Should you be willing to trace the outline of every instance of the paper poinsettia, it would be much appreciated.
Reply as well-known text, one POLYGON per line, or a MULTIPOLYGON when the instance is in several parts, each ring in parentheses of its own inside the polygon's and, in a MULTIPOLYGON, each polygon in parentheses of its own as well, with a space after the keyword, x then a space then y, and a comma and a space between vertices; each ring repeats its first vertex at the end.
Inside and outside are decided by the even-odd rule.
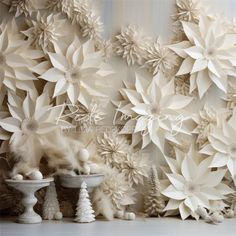
POLYGON ((179 133, 188 133, 183 121, 189 118, 181 114, 181 109, 185 108, 192 101, 191 97, 180 95, 175 95, 174 88, 174 82, 172 79, 169 83, 159 72, 153 79, 151 83, 146 81, 137 74, 136 77, 135 88, 131 89, 131 88, 122 89, 121 92, 126 100, 121 102, 118 106, 117 110, 129 118, 122 129, 121 133, 133 133, 133 144, 138 144, 142 139, 142 148, 146 147, 150 143, 152 142, 164 153, 164 143, 165 139, 175 142, 178 142, 175 136, 179 133), (133 126, 133 130, 129 128, 133 126))
MULTIPOLYGON (((210 210, 211 206, 210 200, 221 200, 225 198, 225 195, 229 194, 233 192, 229 187, 221 182, 227 170, 224 169, 212 171, 210 167, 211 159, 205 159, 201 162, 199 158, 195 158, 194 153, 192 147, 187 154, 182 153, 183 157, 178 158, 177 166, 175 162, 172 162, 169 166, 172 173, 166 173, 167 177, 171 184, 161 193, 169 198, 168 204, 163 211, 169 211, 178 210, 180 214, 182 219, 185 219, 191 215, 193 217, 197 219, 200 218, 196 211, 198 207, 202 207, 210 210)), ((178 155, 181 155, 180 151, 178 155)))
POLYGON ((234 114, 230 120, 229 123, 224 124, 222 129, 218 128, 214 129, 208 136, 209 144, 204 147, 200 152, 211 156, 213 157, 210 167, 220 167, 227 166, 228 169, 233 179, 236 180, 236 130, 235 126, 236 118, 236 111, 234 108, 234 114))
POLYGON ((110 74, 111 72, 110 68, 102 61, 101 52, 95 52, 93 43, 90 40, 82 45, 76 37, 67 49, 63 50, 60 44, 54 45, 56 53, 48 53, 51 62, 53 67, 48 70, 40 76, 42 78, 48 81, 56 83, 54 91, 54 97, 67 93, 68 97, 72 104, 75 104, 79 99, 79 102, 84 93, 89 93, 95 96, 104 96, 104 94, 100 93, 96 90, 98 83, 96 79, 110 74))
POLYGON ((19 138, 23 136, 38 135, 44 134, 49 132, 53 130, 58 127, 56 124, 56 120, 59 116, 62 110, 54 110, 49 103, 50 101, 47 93, 44 93, 38 97, 32 99, 28 93, 24 100, 18 96, 14 94, 9 92, 8 97, 8 105, 9 111, 11 116, 0 120, 0 126, 8 132, 12 133, 11 140, 15 138, 19 138))
POLYGON ((226 33, 218 20, 210 20, 209 18, 202 16, 197 24, 186 22, 182 22, 184 32, 188 40, 169 46, 174 52, 184 59, 177 73, 179 75, 190 74, 190 92, 194 91, 197 87, 200 99, 204 95, 213 83, 220 89, 225 92, 227 91, 228 76, 231 75, 236 76, 236 65, 235 61, 236 53, 236 48, 235 43, 236 39, 236 35, 226 33))

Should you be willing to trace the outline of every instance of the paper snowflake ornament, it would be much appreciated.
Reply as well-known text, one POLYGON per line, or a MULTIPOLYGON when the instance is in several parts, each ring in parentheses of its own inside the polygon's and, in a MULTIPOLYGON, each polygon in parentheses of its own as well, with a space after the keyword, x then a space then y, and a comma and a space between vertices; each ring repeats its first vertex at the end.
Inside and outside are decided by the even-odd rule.
POLYGON ((62 37, 61 28, 64 24, 65 26, 65 20, 63 20, 59 19, 58 15, 52 15, 54 14, 46 15, 42 15, 38 12, 35 20, 33 19, 28 20, 29 28, 26 30, 21 32, 28 38, 27 40, 32 43, 31 44, 32 46, 37 48, 38 49, 42 49, 45 53, 54 51, 54 43, 58 41, 58 39, 62 37))
POLYGON ((117 55, 119 55, 126 60, 128 65, 134 65, 135 63, 142 64, 142 61, 145 56, 145 50, 147 46, 147 38, 145 38, 137 27, 133 26, 129 26, 121 29, 121 33, 120 34, 115 36, 116 40, 114 43, 114 49, 117 55))
POLYGON ((76 217, 74 220, 80 223, 89 223, 95 221, 94 209, 93 211, 92 206, 92 205, 90 201, 89 196, 87 189, 87 184, 84 182, 82 182, 80 191, 79 198, 77 205, 76 212, 76 217))
POLYGON ((227 91, 228 76, 236 74, 235 61, 235 35, 229 34, 226 33, 219 21, 213 20, 202 16, 198 24, 195 24, 187 22, 182 22, 184 32, 188 40, 169 46, 177 55, 184 59, 176 75, 190 74, 190 93, 196 89, 198 89, 199 96, 201 99, 213 83, 220 89, 225 92, 227 91))
POLYGON ((209 201, 221 200, 224 199, 226 194, 232 193, 232 189, 231 189, 226 185, 221 182, 226 172, 224 169, 212 171, 210 167, 211 159, 204 159, 203 161, 199 161, 199 159, 196 161, 192 152, 193 149, 190 149, 189 153, 185 154, 183 158, 179 158, 179 162, 180 170, 173 165, 169 166, 174 172, 165 174, 170 182, 170 185, 166 189, 162 191, 162 194, 169 198, 168 204, 163 211, 169 211, 178 210, 183 220, 191 216, 198 220, 199 216, 197 213, 198 206, 205 208, 209 210, 211 206, 209 201))
POLYGON ((168 76, 172 75, 174 70, 178 64, 177 57, 169 48, 161 43, 160 39, 157 40, 157 41, 153 43, 153 45, 148 48, 147 49, 147 59, 146 64, 149 69, 153 75, 155 75, 159 72, 161 72, 168 77, 168 76))
POLYGON ((116 110, 131 118, 126 121, 121 133, 125 134, 129 133, 133 134, 133 144, 136 145, 142 140, 142 148, 144 148, 152 142, 164 153, 164 145, 165 139, 176 142, 177 142, 175 135, 182 132, 185 133, 189 133, 184 126, 184 122, 188 117, 180 116, 180 111, 188 105, 189 105, 193 98, 180 95, 175 95, 173 80, 167 81, 161 73, 158 73, 151 82, 145 81, 140 75, 136 75, 135 88, 131 89, 122 89, 121 92, 124 96, 123 97, 129 102, 121 103, 116 110), (130 127, 135 127, 131 131, 130 127))
POLYGON ((104 97, 104 95, 96 91, 97 81, 94 81, 97 79, 112 73, 111 69, 107 67, 105 63, 103 63, 101 55, 99 52, 95 52, 93 43, 90 40, 83 44, 82 45, 76 37, 68 48, 63 51, 59 45, 55 47, 56 53, 48 53, 51 62, 53 67, 48 70, 39 77, 51 82, 55 83, 55 87, 53 97, 57 97, 58 96, 66 93, 71 103, 74 104, 78 101, 83 101, 83 95, 88 93, 94 96, 104 97))

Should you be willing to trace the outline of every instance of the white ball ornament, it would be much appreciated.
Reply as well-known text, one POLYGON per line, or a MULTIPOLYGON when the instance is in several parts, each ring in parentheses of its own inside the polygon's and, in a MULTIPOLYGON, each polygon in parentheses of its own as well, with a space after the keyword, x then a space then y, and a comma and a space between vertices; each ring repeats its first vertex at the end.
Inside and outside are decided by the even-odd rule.
POLYGON ((88 164, 84 164, 83 167, 83 172, 85 175, 89 175, 90 173, 90 168, 88 164))
POLYGON ((100 167, 98 167, 100 166, 95 163, 89 163, 90 171, 90 173, 95 174, 102 172, 101 171, 100 167))
POLYGON ((23 180, 23 175, 19 174, 16 175, 11 178, 14 180, 23 180))
POLYGON ((62 212, 57 212, 57 214, 56 212, 54 216, 55 220, 60 220, 64 217, 63 216, 62 212))
POLYGON ((210 216, 212 221, 212 222, 217 224, 218 223, 222 223, 224 221, 224 217, 221 213, 217 212, 215 212, 210 216))
POLYGON ((233 210, 231 209, 227 209, 225 212, 224 216, 227 218, 233 218, 235 215, 233 210))
POLYGON ((125 220, 135 220, 136 217, 134 213, 132 212, 126 212, 124 215, 125 220))
POLYGON ((81 149, 80 149, 78 153, 78 157, 79 161, 84 162, 88 161, 90 155, 87 149, 83 148, 81 149))
POLYGON ((43 176, 41 172, 37 170, 35 171, 30 172, 28 175, 27 175, 29 179, 34 180, 42 180, 43 178, 43 176))

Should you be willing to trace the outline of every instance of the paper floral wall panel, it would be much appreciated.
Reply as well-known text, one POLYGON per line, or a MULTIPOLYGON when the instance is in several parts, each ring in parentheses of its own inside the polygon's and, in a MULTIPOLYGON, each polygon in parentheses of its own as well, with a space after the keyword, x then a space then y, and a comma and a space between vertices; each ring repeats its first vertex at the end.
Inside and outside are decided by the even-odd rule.
MULTIPOLYGON (((208 222, 219 223, 222 218, 236 213, 236 199, 234 194, 236 175, 236 127, 236 98, 236 23, 230 16, 235 5, 234 1, 216 1, 176 0, 163 1, 159 0, 115 1, 80 1, 60 0, 42 1, 4 0, 0 12, 5 12, 0 24, 0 127, 2 179, 8 176, 15 178, 30 178, 32 171, 41 171, 44 176, 65 173, 70 175, 96 173, 100 172, 105 173, 105 182, 94 191, 95 212, 104 216, 108 219, 118 216, 125 218, 125 211, 135 204, 138 196, 145 191, 145 182, 150 183, 146 193, 155 192, 155 196, 147 196, 145 204, 148 208, 147 214, 153 211, 159 216, 178 215, 183 219, 190 217, 197 219, 202 218, 208 222), (225 17, 219 16, 221 6, 225 8, 225 17), (159 177, 153 168, 155 162, 159 177), (107 209, 103 208, 100 200, 106 205, 107 209), (89 153, 89 160, 84 153, 89 153), (155 206, 156 202, 162 206, 155 206)), ((57 186, 62 214, 72 217, 76 200, 69 197, 70 191, 57 186)), ((9 203, 19 195, 5 186, 0 190, 0 194, 10 205, 0 207, 2 211, 17 208, 20 212, 20 207, 9 203)), ((40 191, 38 197, 44 196, 44 191, 40 191)), ((39 201, 38 211, 43 203, 39 201)))

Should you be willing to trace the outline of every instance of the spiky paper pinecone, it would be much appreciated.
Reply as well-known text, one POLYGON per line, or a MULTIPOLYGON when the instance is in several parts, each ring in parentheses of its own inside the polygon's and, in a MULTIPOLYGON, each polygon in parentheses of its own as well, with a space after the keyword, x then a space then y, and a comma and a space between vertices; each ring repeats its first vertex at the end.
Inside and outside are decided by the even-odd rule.
POLYGON ((150 172, 148 182, 148 188, 147 193, 144 198, 144 213, 148 216, 153 217, 157 217, 161 215, 165 206, 165 202, 162 195, 161 196, 160 187, 160 183, 158 177, 157 171, 155 166, 152 166, 150 172))

